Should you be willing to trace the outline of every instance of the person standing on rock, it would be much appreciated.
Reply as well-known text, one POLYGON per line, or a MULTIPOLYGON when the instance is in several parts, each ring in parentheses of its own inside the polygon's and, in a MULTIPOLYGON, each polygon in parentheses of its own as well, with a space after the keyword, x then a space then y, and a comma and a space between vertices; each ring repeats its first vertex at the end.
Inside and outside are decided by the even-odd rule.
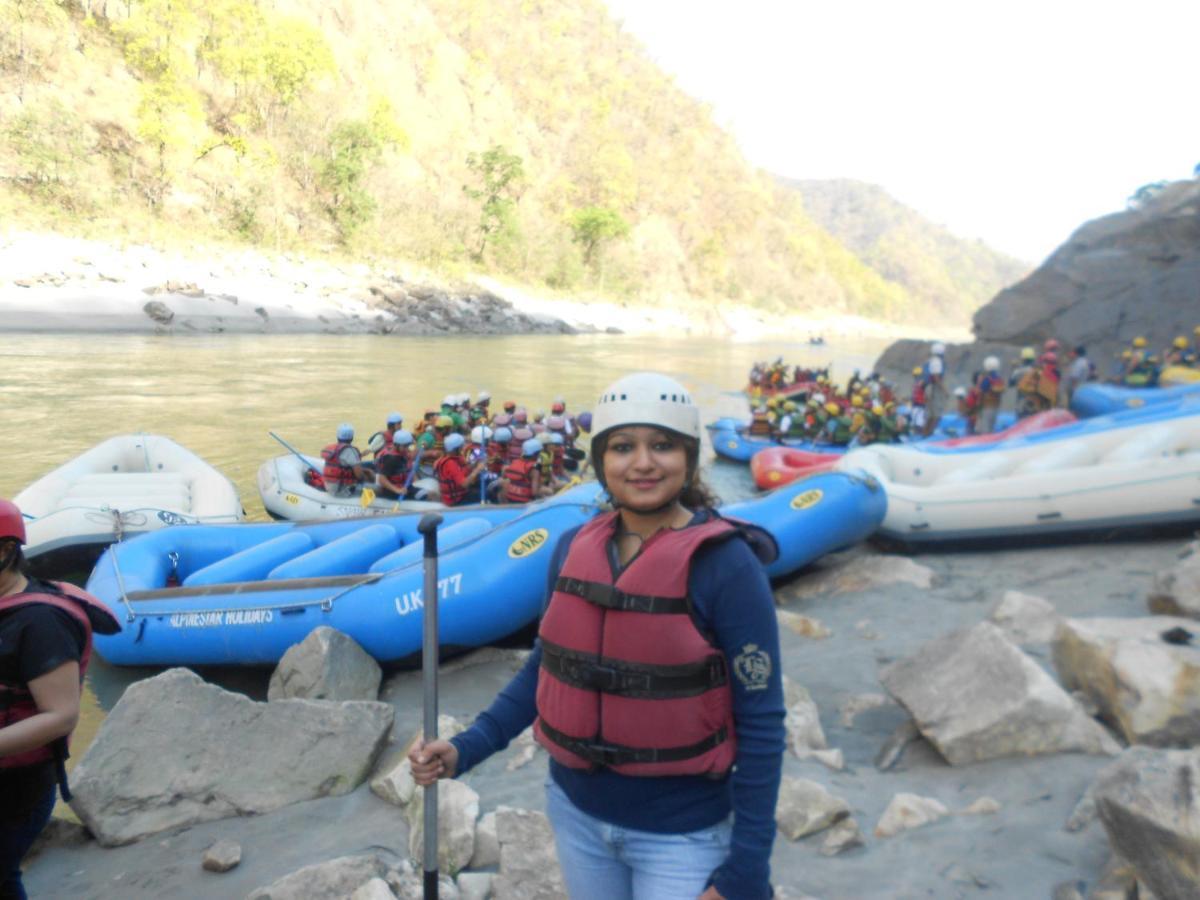
POLYGON ((82 679, 90 657, 92 633, 114 634, 121 629, 117 621, 99 601, 72 585, 42 582, 28 577, 21 547, 27 541, 22 514, 15 504, 0 499, 0 898, 22 900, 26 897, 21 878, 20 862, 49 820, 55 801, 56 785, 61 787, 64 799, 70 799, 64 765, 67 754, 66 741, 78 721, 82 679))
POLYGON ((700 413, 682 384, 653 372, 621 378, 606 389, 593 411, 595 468, 616 507, 561 539, 550 568, 553 586, 534 650, 523 669, 467 731, 449 741, 417 742, 409 756, 418 785, 462 774, 505 747, 532 723, 536 739, 551 755, 546 803, 568 892, 574 900, 764 900, 770 896, 769 863, 785 736, 778 630, 771 591, 757 553, 770 557, 775 545, 756 530, 721 517, 699 475, 700 413))

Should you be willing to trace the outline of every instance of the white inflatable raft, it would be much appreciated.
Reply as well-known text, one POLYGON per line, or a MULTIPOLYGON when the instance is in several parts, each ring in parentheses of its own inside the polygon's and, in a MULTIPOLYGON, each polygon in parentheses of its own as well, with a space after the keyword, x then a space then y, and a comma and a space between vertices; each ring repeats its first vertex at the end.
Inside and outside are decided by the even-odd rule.
MULTIPOLYGON (((321 458, 304 456, 305 463, 297 454, 291 453, 267 460, 260 467, 257 474, 257 485, 265 509, 273 518, 297 521, 309 521, 359 517, 366 515, 417 511, 443 508, 441 503, 421 500, 399 501, 377 497, 364 505, 361 494, 349 496, 336 496, 308 484, 303 477, 308 465, 320 472, 324 466, 321 458)), ((417 488, 436 498, 439 493, 436 479, 417 479, 414 483, 417 488)))
POLYGON ((1029 443, 966 454, 932 454, 902 446, 873 446, 848 452, 834 467, 840 471, 865 473, 882 483, 888 496, 887 513, 879 532, 882 536, 911 546, 963 541, 982 545, 997 539, 1039 540, 1046 537, 1105 536, 1121 531, 1191 526, 1200 522, 1200 415, 1190 415, 1125 427, 1117 427, 1056 441, 1029 443))
POLYGON ((163 435, 136 434, 111 437, 39 479, 13 498, 26 517, 27 541, 25 552, 37 574, 46 576, 90 567, 106 546, 123 538, 175 524, 226 524, 241 521, 243 512, 238 492, 230 480, 191 451, 163 435))

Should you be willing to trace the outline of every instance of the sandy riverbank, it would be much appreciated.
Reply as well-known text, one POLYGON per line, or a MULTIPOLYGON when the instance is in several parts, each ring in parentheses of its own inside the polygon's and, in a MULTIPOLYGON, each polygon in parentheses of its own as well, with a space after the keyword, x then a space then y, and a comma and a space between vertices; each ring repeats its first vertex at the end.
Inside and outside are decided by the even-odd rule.
MULTIPOLYGON (((557 320, 576 330, 719 335, 741 340, 790 335, 801 341, 818 334, 827 337, 929 337, 931 326, 874 321, 828 309, 780 319, 746 306, 685 303, 664 307, 538 293, 494 278, 478 277, 456 286, 439 286, 437 278, 402 264, 364 264, 270 254, 252 249, 196 245, 185 250, 158 248, 130 242, 105 242, 57 235, 0 231, 0 332, 257 333, 415 333, 394 318, 394 309, 380 293, 391 285, 430 285, 453 296, 483 291, 511 304, 512 313, 544 326, 557 320)), ((939 329, 943 339, 965 339, 965 329, 939 329)))
MULTIPOLYGON (((880 773, 873 764, 877 753, 906 715, 894 702, 860 714, 848 725, 841 710, 854 696, 882 693, 877 674, 882 665, 908 655, 930 638, 985 619, 1007 589, 1042 596, 1066 616, 1143 616, 1152 574, 1173 564, 1185 541, 1175 540, 916 556, 913 561, 932 570, 932 586, 925 589, 898 579, 882 584, 815 588, 823 573, 847 559, 833 556, 775 591, 782 610, 817 619, 831 634, 818 640, 782 627, 784 672, 812 693, 830 746, 844 751, 846 768, 837 773, 814 761, 785 757, 784 774, 815 780, 848 802, 865 835, 865 846, 831 858, 819 855, 823 833, 794 844, 779 836, 772 859, 775 881, 793 897, 806 894, 822 898, 903 898, 934 897, 1047 898, 1064 882, 1094 886, 1111 852, 1099 822, 1070 833, 1063 826, 1106 757, 1068 754, 950 767, 923 741, 910 746, 895 769, 880 773), (884 839, 871 834, 888 802, 900 791, 936 798, 955 813, 986 796, 998 801, 999 811, 989 815, 952 815, 931 825, 884 839)), ((151 900, 240 897, 301 866, 347 854, 375 852, 396 863, 406 855, 407 829, 400 812, 372 795, 364 785, 348 796, 306 802, 260 817, 216 821, 109 851, 92 844, 48 850, 30 865, 27 883, 33 896, 116 897, 151 900), (219 837, 243 844, 243 863, 227 875, 201 871, 200 854, 219 837)), ((541 810, 546 757, 539 751, 533 762, 508 772, 521 749, 512 747, 468 776, 485 812, 502 804, 541 810)), ((441 711, 468 722, 506 682, 516 663, 494 659, 443 676, 441 711)), ((400 674, 387 681, 382 697, 396 708, 395 738, 403 742, 419 725, 421 693, 416 674, 400 674)), ((1052 673, 1047 645, 1032 645, 1027 652, 1052 673)))

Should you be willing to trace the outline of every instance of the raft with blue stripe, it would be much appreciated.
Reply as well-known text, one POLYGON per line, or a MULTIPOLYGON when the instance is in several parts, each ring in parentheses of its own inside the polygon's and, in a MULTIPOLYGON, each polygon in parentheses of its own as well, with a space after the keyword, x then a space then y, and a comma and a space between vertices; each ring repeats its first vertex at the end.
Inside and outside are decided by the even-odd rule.
MULTIPOLYGON (((732 461, 748 463, 757 452, 770 447, 785 447, 810 453, 843 454, 848 450, 848 446, 808 440, 773 439, 768 437, 750 436, 746 430, 746 424, 729 417, 723 417, 707 425, 710 441, 716 454, 732 461)), ((963 416, 948 414, 941 417, 938 427, 930 436, 911 440, 906 439, 905 443, 924 443, 952 438, 966 434, 966 422, 963 416)), ((1014 413, 1006 412, 998 416, 997 429, 1001 430, 1015 423, 1014 413)))
MULTIPOLYGON (((421 652, 424 574, 417 513, 308 524, 287 523, 173 527, 110 547, 99 561, 86 586, 124 622, 121 634, 95 637, 96 650, 115 665, 270 665, 317 627, 327 625, 348 634, 379 662, 410 662, 421 652)), ((535 621, 544 602, 553 547, 564 533, 587 522, 600 510, 598 485, 589 482, 527 508, 504 506, 446 510, 439 532, 439 638, 444 651, 467 649, 500 640, 535 621)), ((797 482, 763 496, 721 510, 764 529, 773 537, 780 553, 765 571, 773 578, 793 572, 822 555, 868 537, 885 517, 886 497, 875 481, 853 473, 828 473, 797 482)))
POLYGON ((1094 417, 1129 409, 1138 409, 1178 401, 1189 396, 1200 398, 1200 383, 1182 384, 1171 387, 1151 387, 1139 388, 1097 383, 1088 383, 1079 387, 1072 396, 1070 410, 1082 418, 1094 417))

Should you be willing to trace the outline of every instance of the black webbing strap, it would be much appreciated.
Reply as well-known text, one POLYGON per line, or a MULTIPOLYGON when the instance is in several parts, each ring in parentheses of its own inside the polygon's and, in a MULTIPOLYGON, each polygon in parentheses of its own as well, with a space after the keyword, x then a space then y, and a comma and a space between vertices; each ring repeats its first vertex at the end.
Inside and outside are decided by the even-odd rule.
POLYGON ((668 699, 695 696, 727 683, 727 672, 724 657, 718 653, 698 662, 676 665, 634 663, 573 650, 542 640, 542 667, 559 680, 573 687, 637 699, 668 699))
POLYGON ((546 737, 564 749, 586 760, 594 766, 603 767, 640 763, 670 763, 699 756, 717 747, 727 739, 727 730, 723 727, 703 740, 690 745, 667 748, 637 748, 570 737, 558 731, 540 719, 539 726, 546 737))
POLYGON ((690 610, 689 602, 687 596, 671 597, 631 594, 619 590, 611 585, 561 576, 555 581, 555 590, 561 592, 577 596, 594 605, 607 609, 653 614, 689 614, 690 610))

